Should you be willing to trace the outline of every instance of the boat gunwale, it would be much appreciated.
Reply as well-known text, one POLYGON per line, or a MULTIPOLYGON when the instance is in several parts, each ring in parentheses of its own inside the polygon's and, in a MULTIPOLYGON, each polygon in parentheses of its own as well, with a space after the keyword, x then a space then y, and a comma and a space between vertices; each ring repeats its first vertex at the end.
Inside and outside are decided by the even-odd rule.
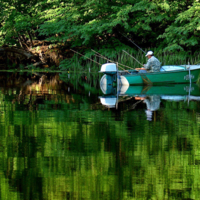
MULTIPOLYGON (((120 75, 122 76, 126 76, 124 77, 129 76, 141 76, 142 74, 149 75, 153 75, 164 74, 169 73, 169 74, 173 73, 188 72, 189 72, 189 69, 185 69, 187 70, 180 70, 166 71, 153 72, 141 73, 134 74, 130 74, 120 75)), ((198 69, 190 69, 190 71, 199 70, 200 70, 200 68, 196 68, 198 69)))

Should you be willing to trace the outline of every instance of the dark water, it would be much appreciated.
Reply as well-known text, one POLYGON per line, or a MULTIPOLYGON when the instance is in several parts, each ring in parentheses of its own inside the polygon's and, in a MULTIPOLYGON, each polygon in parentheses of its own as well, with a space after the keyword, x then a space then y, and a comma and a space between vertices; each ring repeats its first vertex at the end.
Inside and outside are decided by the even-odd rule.
POLYGON ((118 95, 118 109, 103 106, 99 97, 105 97, 95 82, 89 81, 87 76, 78 79, 63 75, 50 75, 40 76, 32 74, 27 75, 11 74, 5 74, 1 75, 0 95, 0 199, 6 200, 17 199, 24 200, 35 199, 49 200, 78 199, 109 199, 124 199, 128 200, 141 199, 163 200, 168 199, 200 199, 200 105, 198 97, 199 91, 198 87, 194 86, 192 91, 180 92, 182 87, 177 89, 177 94, 170 95, 174 90, 170 88, 167 93, 154 91, 163 91, 163 88, 148 88, 147 92, 133 95, 133 91, 139 88, 130 88, 129 93, 118 95))

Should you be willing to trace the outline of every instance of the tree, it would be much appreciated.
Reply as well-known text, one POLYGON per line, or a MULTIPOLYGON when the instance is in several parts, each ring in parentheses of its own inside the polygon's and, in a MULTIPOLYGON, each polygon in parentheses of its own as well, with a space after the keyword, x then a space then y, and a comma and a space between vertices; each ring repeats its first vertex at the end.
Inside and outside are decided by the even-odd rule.
POLYGON ((199 3, 194 0, 180 1, 164 0, 124 0, 120 1, 116 0, 103 0, 99 1, 95 0, 88 1, 82 0, 77 0, 73 1, 67 0, 62 1, 58 0, 45 0, 41 1, 35 0, 30 1, 22 0, 16 1, 13 0, 1 2, 2 11, 1 26, 0 31, 2 36, 1 43, 13 45, 17 43, 23 46, 28 37, 31 42, 33 37, 37 38, 41 35, 44 39, 56 44, 69 45, 72 47, 85 47, 90 48, 95 46, 100 49, 112 49, 119 50, 123 49, 124 45, 130 44, 120 33, 125 34, 138 43, 141 47, 158 47, 160 48, 167 47, 166 50, 183 50, 183 48, 189 48, 198 44, 199 38, 198 28, 199 24, 198 17, 198 12, 199 3))
POLYGON ((175 20, 165 31, 160 37, 160 38, 164 38, 166 43, 168 43, 166 50, 185 50, 189 47, 193 47, 193 49, 199 47, 200 37, 200 21, 199 17, 200 11, 200 3, 197 1, 192 4, 192 6, 189 6, 187 10, 178 14, 175 20))
POLYGON ((41 2, 37 0, 28 1, 24 0, 14 1, 16 0, 12 0, 10 1, 2 1, 0 5, 2 7, 1 18, 1 26, 0 30, 1 36, 1 43, 9 45, 20 44, 20 46, 24 48, 28 48, 27 43, 28 38, 30 42, 31 45, 32 43, 33 37, 35 34, 36 29, 37 31, 37 26, 42 23, 41 15, 41 11, 44 10, 45 6, 46 0, 45 0, 41 2))

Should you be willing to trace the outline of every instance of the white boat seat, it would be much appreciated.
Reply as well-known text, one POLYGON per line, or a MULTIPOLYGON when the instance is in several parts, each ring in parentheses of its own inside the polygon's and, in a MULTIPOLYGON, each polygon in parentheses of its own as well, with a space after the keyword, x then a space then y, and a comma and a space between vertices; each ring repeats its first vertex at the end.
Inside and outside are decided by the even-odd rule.
POLYGON ((164 71, 168 71, 181 70, 186 70, 186 67, 184 66, 168 65, 164 66, 162 66, 160 70, 161 72, 164 71))

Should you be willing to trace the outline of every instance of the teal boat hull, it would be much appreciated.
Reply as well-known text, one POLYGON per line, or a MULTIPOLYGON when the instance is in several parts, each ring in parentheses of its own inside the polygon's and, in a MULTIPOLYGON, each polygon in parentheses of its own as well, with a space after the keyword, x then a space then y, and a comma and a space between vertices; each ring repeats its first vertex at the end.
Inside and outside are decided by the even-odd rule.
POLYGON ((119 95, 121 96, 125 95, 132 96, 143 95, 147 96, 156 95, 169 95, 173 96, 176 95, 182 96, 189 95, 196 96, 200 96, 200 89, 197 85, 193 83, 194 84, 172 84, 168 85, 152 86, 145 85, 141 86, 127 86, 126 88, 122 86, 120 89, 119 95))
POLYGON ((124 75, 119 77, 118 82, 119 80, 119 84, 126 85, 156 85, 171 84, 184 83, 197 82, 200 72, 200 67, 199 69, 187 70, 168 71, 164 72, 145 73, 131 74, 124 75))

